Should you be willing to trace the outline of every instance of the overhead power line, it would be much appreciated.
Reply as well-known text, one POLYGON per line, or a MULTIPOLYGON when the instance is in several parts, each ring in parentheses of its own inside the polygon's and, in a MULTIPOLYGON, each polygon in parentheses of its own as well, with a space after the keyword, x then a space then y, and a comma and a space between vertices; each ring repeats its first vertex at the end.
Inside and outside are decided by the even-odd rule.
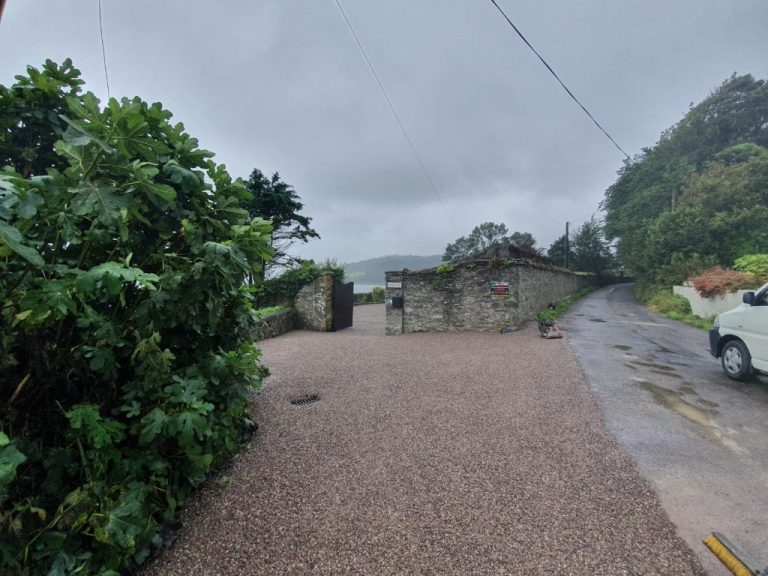
POLYGON ((388 105, 410 148, 418 163, 425 178, 444 211, 447 218, 457 235, 461 235, 460 234, 432 180, 424 164, 398 114, 393 103, 354 29, 339 0, 334 0, 359 49, 388 105))
POLYGON ((530 43, 522 33, 502 9, 495 0, 490 0, 517 34, 528 47, 538 58, 559 83, 566 92, 578 105, 590 119, 628 160, 630 157, 615 140, 600 124, 564 83, 553 69, 539 53, 530 43))
POLYGON ((112 98, 111 97, 108 73, 107 66, 106 54, 103 30, 102 7, 102 0, 98 0, 98 14, 99 30, 100 34, 102 55, 108 99, 112 98))

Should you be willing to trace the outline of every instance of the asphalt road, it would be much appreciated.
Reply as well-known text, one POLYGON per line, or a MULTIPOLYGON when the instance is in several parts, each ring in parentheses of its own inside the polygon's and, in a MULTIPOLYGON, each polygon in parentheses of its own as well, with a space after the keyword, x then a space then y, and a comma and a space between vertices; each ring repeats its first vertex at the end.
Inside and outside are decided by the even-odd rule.
POLYGON ((561 326, 598 399, 608 428, 637 463, 642 473, 653 485, 680 535, 696 553, 711 575, 729 574, 700 542, 712 531, 722 532, 761 562, 761 568, 768 564, 768 387, 764 379, 744 384, 729 380, 722 372, 719 362, 708 353, 707 333, 651 314, 636 302, 629 283, 599 290, 579 302, 566 317, 561 326))

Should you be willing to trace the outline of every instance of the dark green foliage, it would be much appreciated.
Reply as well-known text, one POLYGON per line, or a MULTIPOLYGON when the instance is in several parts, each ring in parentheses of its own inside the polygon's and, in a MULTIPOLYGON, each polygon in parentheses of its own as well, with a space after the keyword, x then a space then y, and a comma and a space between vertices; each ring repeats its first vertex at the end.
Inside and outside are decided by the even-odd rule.
POLYGON ((619 259, 634 273, 647 278, 649 282, 670 285, 671 279, 666 275, 674 268, 673 264, 697 261, 706 264, 730 265, 734 259, 744 254, 768 250, 768 98, 768 83, 748 75, 731 77, 701 103, 691 109, 679 123, 664 133, 658 143, 624 165, 616 182, 607 190, 603 206, 606 211, 605 233, 609 239, 618 239, 617 250, 619 259))
POLYGON ((455 242, 448 244, 442 258, 444 262, 453 262, 467 257, 481 254, 493 247, 509 244, 514 245, 529 251, 536 251, 534 237, 529 233, 514 232, 507 237, 508 230, 506 225, 487 222, 475 227, 468 237, 459 237, 455 242))
POLYGON ((511 244, 525 250, 536 251, 535 245, 536 241, 532 234, 525 232, 513 232, 507 239, 507 243, 511 244))
POLYGON ((564 234, 556 240, 552 244, 547 251, 547 257, 551 259, 556 265, 563 267, 570 267, 573 263, 573 251, 566 240, 566 236, 564 234), (568 258, 565 257, 568 252, 568 258))
POLYGON ((319 234, 309 226, 312 219, 299 213, 303 208, 298 195, 290 185, 282 181, 278 173, 274 173, 271 178, 267 178, 259 169, 254 169, 246 183, 246 187, 253 197, 241 202, 241 206, 247 210, 251 217, 258 217, 270 220, 272 227, 270 242, 274 253, 262 268, 262 279, 269 268, 289 266, 298 262, 286 252, 295 241, 307 242, 312 238, 320 238, 319 234))
POLYGON ((607 243, 604 239, 602 225, 593 217, 578 228, 571 242, 572 254, 571 268, 578 271, 599 274, 606 274, 611 271, 613 264, 613 259, 607 243))
POLYGON ((251 218, 239 205, 250 197, 246 189, 211 159, 160 104, 149 105, 138 99, 111 100, 104 109, 91 93, 81 94, 77 71, 67 61, 61 68, 48 61, 42 72, 32 69, 11 88, 0 88, 0 161, 6 165, 0 176, 0 558, 4 575, 113 574, 140 564, 160 541, 161 525, 170 520, 191 489, 236 452, 251 427, 246 408, 250 393, 266 371, 258 363, 259 353, 250 340, 252 290, 244 281, 269 254, 269 222, 251 218))
POLYGON ((708 257, 711 263, 727 266, 742 255, 768 250, 768 150, 751 144, 726 149, 698 173, 692 174, 682 191, 677 210, 662 213, 648 229, 645 254, 646 265, 652 270, 658 270, 672 262, 674 258, 690 261, 697 258, 708 257), (748 149, 751 154, 743 154, 748 149))
POLYGON ((266 280, 255 290, 259 307, 282 305, 292 306, 295 297, 302 288, 313 281, 322 274, 328 272, 332 273, 334 280, 341 282, 344 278, 344 269, 338 264, 332 261, 318 264, 311 260, 298 260, 293 267, 284 271, 280 276, 266 280))
POLYGON ((355 304, 364 304, 385 303, 385 289, 381 287, 373 287, 372 292, 366 293, 355 293, 354 298, 355 304))

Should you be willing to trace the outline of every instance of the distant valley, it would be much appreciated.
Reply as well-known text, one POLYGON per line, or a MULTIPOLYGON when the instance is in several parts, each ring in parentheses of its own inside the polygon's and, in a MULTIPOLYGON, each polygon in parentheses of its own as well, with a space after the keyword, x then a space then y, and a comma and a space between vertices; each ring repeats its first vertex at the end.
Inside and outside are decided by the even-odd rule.
POLYGON ((441 263, 441 255, 420 256, 410 255, 391 255, 350 263, 344 265, 346 281, 368 284, 385 284, 385 272, 406 269, 416 270, 435 267, 441 263))

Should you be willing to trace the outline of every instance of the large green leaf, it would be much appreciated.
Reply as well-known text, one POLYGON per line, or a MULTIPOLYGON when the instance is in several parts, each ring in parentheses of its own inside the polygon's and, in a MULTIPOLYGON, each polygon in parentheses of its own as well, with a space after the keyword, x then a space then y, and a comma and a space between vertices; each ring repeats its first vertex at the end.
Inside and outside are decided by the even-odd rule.
POLYGON ((73 194, 72 207, 74 214, 81 216, 92 216, 104 223, 114 223, 120 218, 120 210, 129 206, 128 198, 117 194, 114 186, 89 181, 83 182, 69 190, 73 194))
POLYGON ((155 291, 155 285, 160 279, 156 274, 143 272, 140 268, 128 267, 120 262, 106 262, 78 275, 75 284, 78 291, 82 294, 89 294, 94 292, 97 282, 101 282, 111 295, 119 293, 125 283, 134 283, 137 287, 155 291))
POLYGON ((167 415, 161 408, 155 407, 141 419, 142 426, 139 438, 139 442, 141 445, 145 445, 153 441, 156 437, 162 433, 163 427, 167 420, 167 415))
POLYGON ((23 239, 19 230, 4 221, 0 220, 0 243, 5 245, 11 250, 19 255, 37 267, 42 267, 46 264, 43 259, 35 249, 22 243, 23 239))

